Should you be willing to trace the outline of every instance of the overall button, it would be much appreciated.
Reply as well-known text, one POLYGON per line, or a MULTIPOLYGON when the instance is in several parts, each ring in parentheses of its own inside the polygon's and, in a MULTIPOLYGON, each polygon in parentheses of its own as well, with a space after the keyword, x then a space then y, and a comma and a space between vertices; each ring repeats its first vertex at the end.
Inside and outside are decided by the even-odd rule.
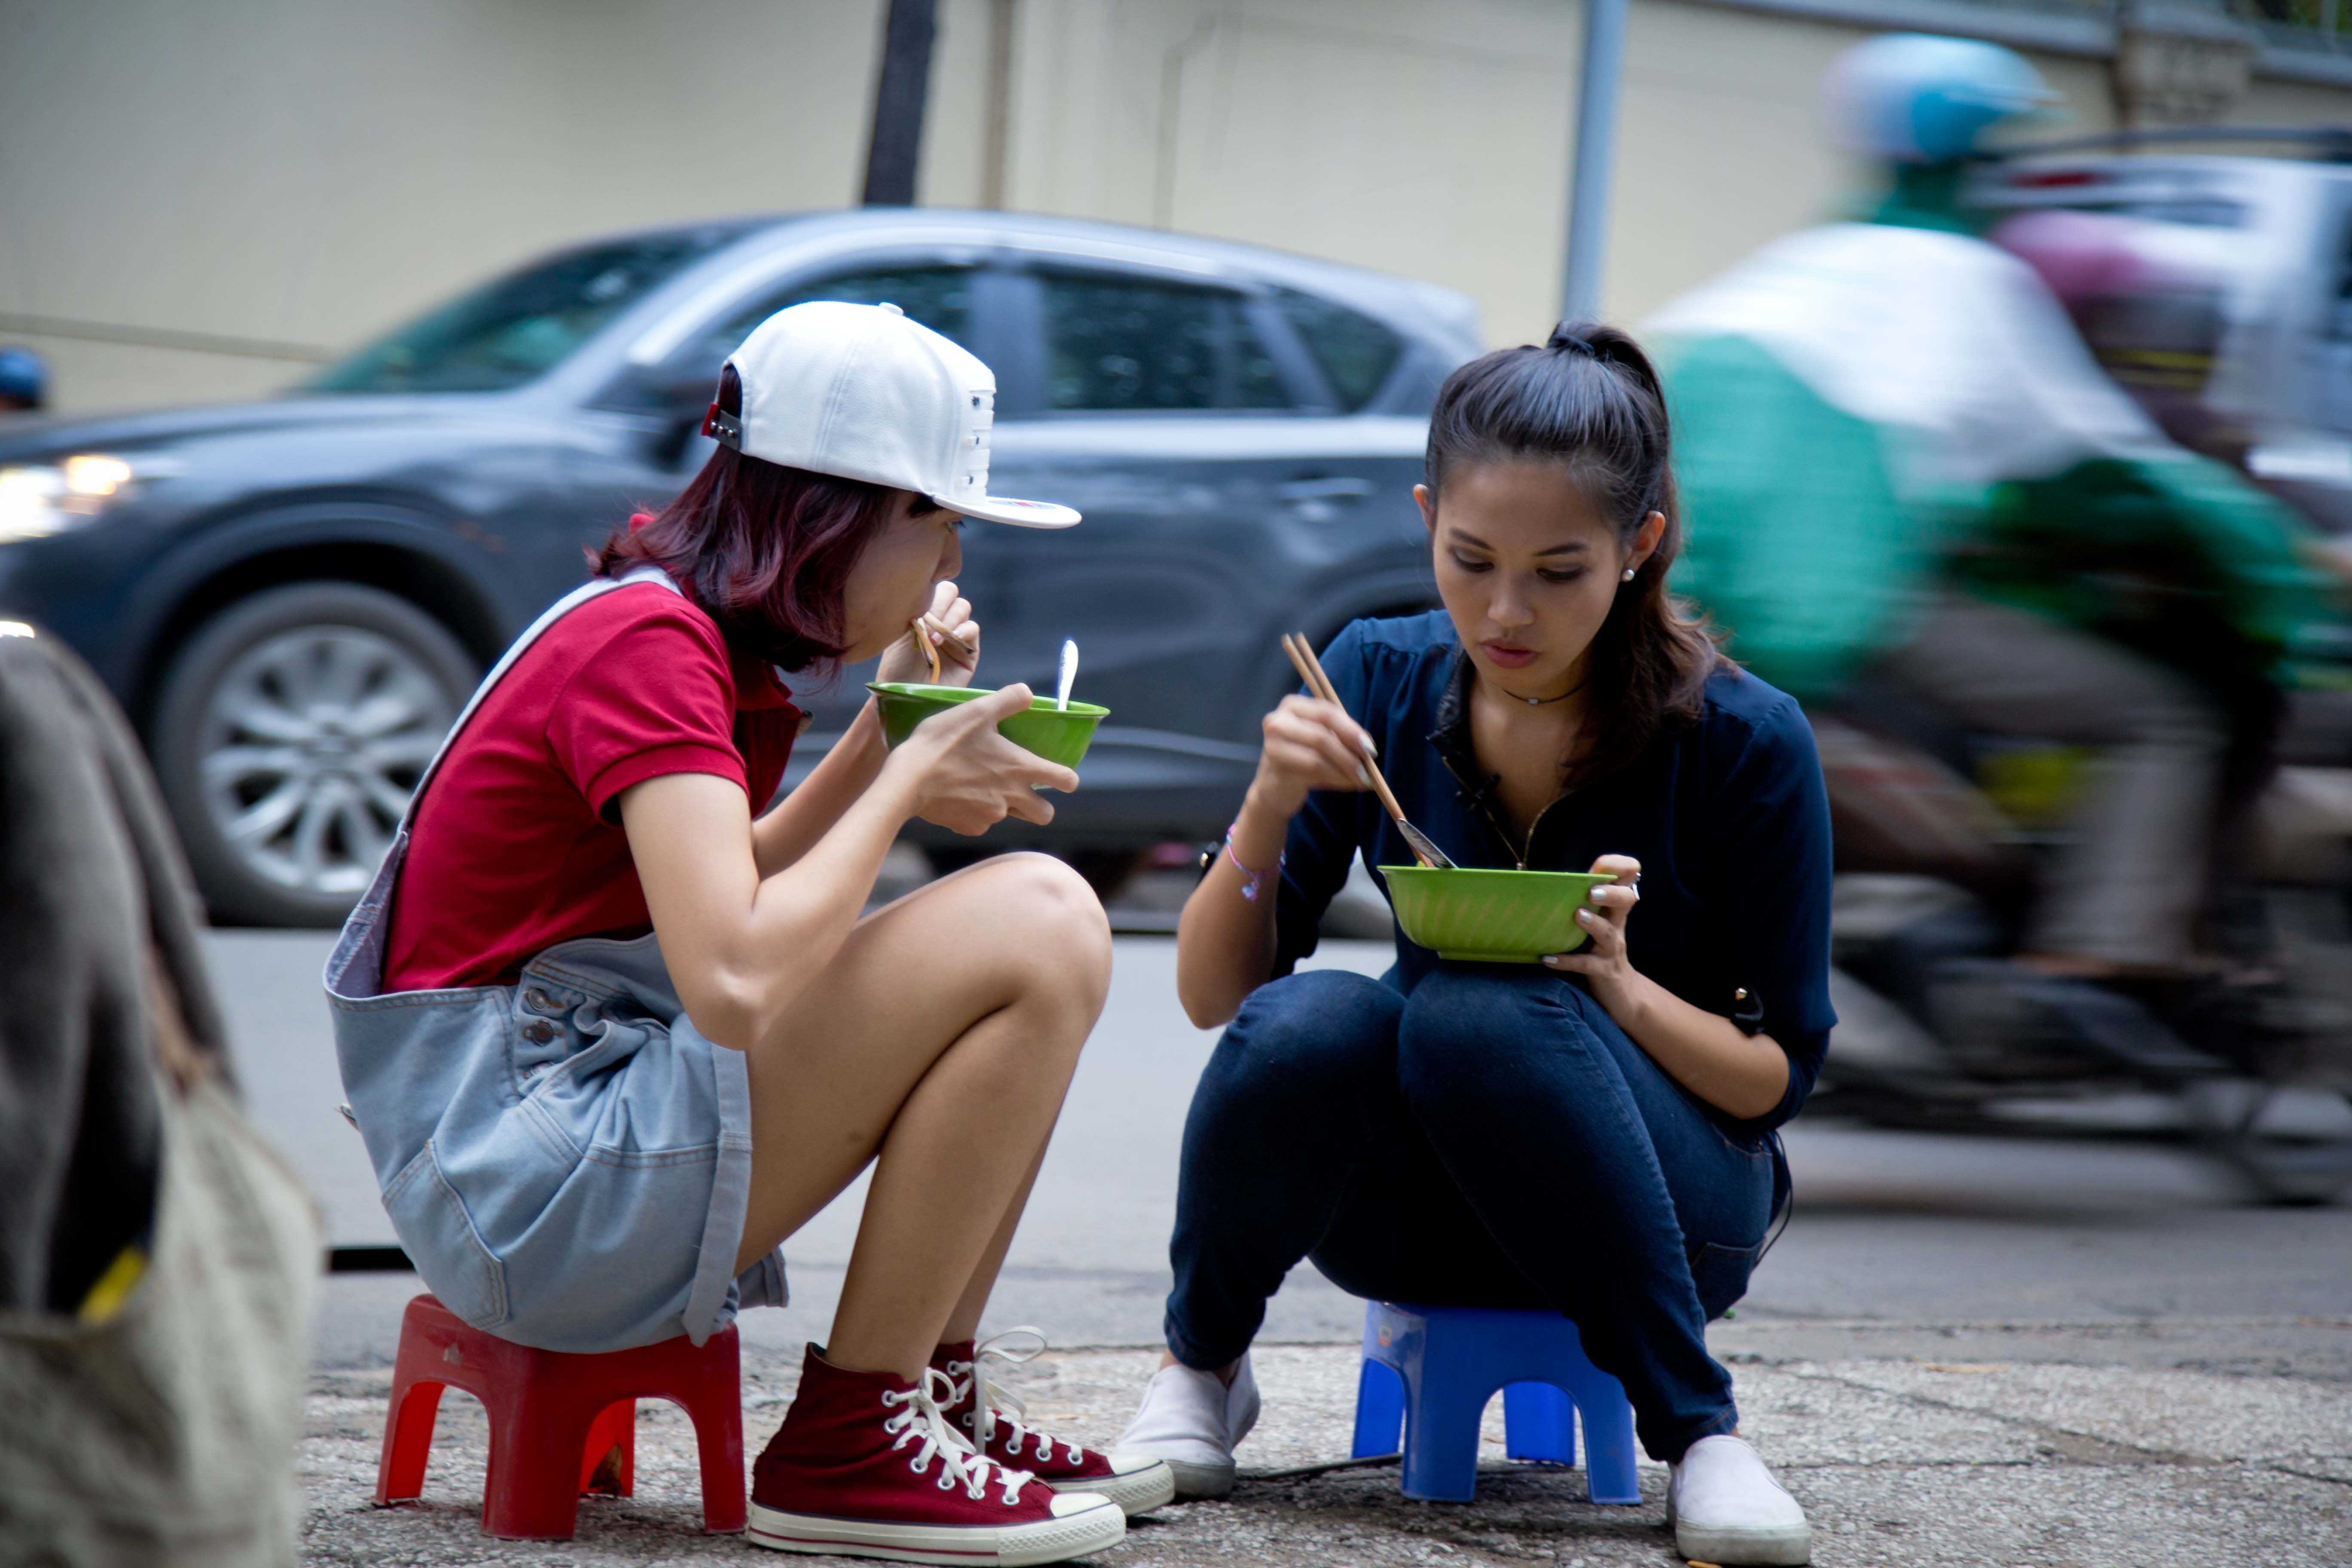
POLYGON ((522 1026, 520 1032, 523 1037, 538 1044, 546 1045, 553 1038, 555 1032, 554 1026, 543 1019, 533 1019, 522 1026))

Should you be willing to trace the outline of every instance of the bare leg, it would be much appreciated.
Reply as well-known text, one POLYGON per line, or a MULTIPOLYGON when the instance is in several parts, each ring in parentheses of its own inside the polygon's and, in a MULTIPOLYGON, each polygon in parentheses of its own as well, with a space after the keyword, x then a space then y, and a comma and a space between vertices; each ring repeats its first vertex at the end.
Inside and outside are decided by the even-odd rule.
POLYGON ((980 1321, 1024 1212, 1045 1152, 1042 1143, 1028 1173, 956 1305, 940 1337, 942 1343, 976 1338, 980 1321))
POLYGON ((784 1026, 748 1053, 752 1106, 752 1190, 737 1267, 745 1267, 802 1226, 879 1156, 826 1356, 843 1367, 918 1376, 963 1297, 1010 1232, 1108 985, 1110 943, 1099 902, 1073 871, 1045 856, 1014 855, 987 860, 908 896, 862 921, 784 1026))

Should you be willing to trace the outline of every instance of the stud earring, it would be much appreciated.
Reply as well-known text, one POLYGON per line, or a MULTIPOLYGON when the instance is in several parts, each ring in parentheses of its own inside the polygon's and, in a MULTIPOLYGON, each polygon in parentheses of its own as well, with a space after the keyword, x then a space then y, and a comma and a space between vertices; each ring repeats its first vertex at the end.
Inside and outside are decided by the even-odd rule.
POLYGON ((1622 574, 1621 578, 1622 582, 1629 583, 1633 580, 1637 569, 1633 567, 1627 567, 1622 574))

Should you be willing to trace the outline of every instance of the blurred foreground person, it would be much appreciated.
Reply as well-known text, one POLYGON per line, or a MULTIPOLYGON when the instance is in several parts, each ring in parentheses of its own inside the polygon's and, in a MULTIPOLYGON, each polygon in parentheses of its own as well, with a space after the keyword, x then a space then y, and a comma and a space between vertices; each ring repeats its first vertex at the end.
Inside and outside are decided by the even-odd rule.
POLYGON ((1884 169, 1887 189, 1865 221, 1825 225, 1779 240, 1653 318, 1685 450, 1680 470, 1693 537, 1681 586, 1728 626, 1738 657, 1811 703, 1860 700, 1890 690, 1969 731, 2095 749, 2089 785, 2067 817, 2070 842, 2037 892, 2019 962, 2036 971, 2107 981, 2173 977, 2196 970, 2231 713, 2243 703, 2277 707, 2271 674, 2307 622, 2326 613, 2299 520, 2220 466, 2180 450, 2101 371, 2033 268, 1976 235, 1958 196, 1981 135, 2053 97, 2024 59, 1992 44, 1890 34, 1851 49, 1831 76, 1832 110, 1849 146, 1884 169))
POLYGON ((1266 744, 1239 816, 1180 922, 1178 991, 1196 1026, 1228 1025, 1195 1092, 1184 1135, 1163 1361, 1122 1444, 1174 1466, 1181 1495, 1223 1496, 1259 1404, 1247 1352, 1269 1299, 1302 1258, 1357 1296, 1444 1305, 1555 1310, 1575 1320, 1591 1360, 1623 1383, 1644 1449, 1670 1467, 1669 1512, 1683 1555, 1717 1563, 1803 1563, 1811 1537, 1803 1512, 1740 1436, 1730 1374, 1707 1353, 1704 1327, 1742 1296, 1788 1185, 1777 1132, 1811 1092, 1829 1036, 1830 824, 1811 736, 1795 701, 1725 661, 1664 590, 1680 543, 1665 408, 1650 361, 1623 332, 1563 322, 1546 345, 1498 351, 1454 372, 1435 400, 1420 499, 1442 611, 1349 625, 1324 658, 1341 708, 1294 695, 1263 721, 1266 744), (1590 943, 1536 967, 1445 961, 1398 935, 1396 965, 1380 980, 1336 970, 1293 973, 1358 856, 1370 868, 1414 860, 1360 766, 1375 753, 1405 814, 1461 866, 1607 874, 1578 917, 1590 943))
POLYGON ((314 1208, 287 1169, 249 1131, 229 1091, 221 1025, 201 957, 192 883, 137 743, 100 683, 63 646, 16 623, 0 623, 0 1563, 83 1568, 238 1568, 294 1562, 293 1464, 320 1238, 314 1208))
POLYGON ((0 347, 0 415, 39 412, 47 405, 47 376, 46 363, 34 352, 13 345, 0 347))

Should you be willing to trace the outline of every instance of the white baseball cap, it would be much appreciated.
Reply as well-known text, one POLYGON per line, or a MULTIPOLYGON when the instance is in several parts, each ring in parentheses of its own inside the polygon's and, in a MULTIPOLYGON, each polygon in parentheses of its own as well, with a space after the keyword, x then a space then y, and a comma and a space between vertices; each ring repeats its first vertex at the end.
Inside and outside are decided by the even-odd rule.
POLYGON ((1048 502, 991 497, 986 487, 996 380, 987 365, 951 340, 906 317, 898 305, 813 301, 777 311, 756 327, 728 361, 742 385, 741 415, 730 417, 712 405, 703 432, 745 455, 784 466, 915 491, 958 513, 1016 526, 1054 529, 1079 523, 1076 510, 1048 502))

